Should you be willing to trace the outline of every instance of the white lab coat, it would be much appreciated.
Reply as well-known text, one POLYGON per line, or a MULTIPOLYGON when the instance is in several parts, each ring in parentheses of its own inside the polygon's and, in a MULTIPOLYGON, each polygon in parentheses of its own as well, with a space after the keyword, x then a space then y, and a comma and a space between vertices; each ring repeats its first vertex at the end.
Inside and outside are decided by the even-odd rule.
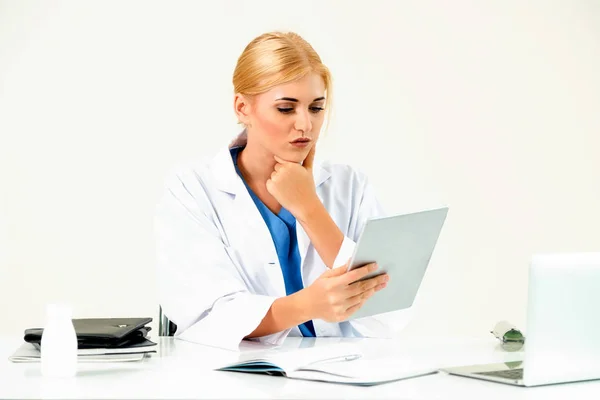
MULTIPOLYGON (((244 144, 246 139, 243 133, 230 146, 224 147, 212 160, 187 163, 178 167, 167 177, 165 191, 157 207, 155 223, 159 301, 166 316, 178 326, 176 336, 182 339, 207 345, 237 350, 241 341, 259 325, 275 299, 286 296, 284 282, 273 241, 267 226, 234 167, 229 150, 233 145, 244 144)), ((334 265, 341 266, 350 258, 357 239, 367 218, 383 215, 383 211, 364 175, 347 166, 315 161, 313 169, 317 195, 345 236, 334 265)), ((339 323, 330 323, 317 319, 313 320, 317 336, 389 337, 392 333, 387 324, 377 316, 339 323)), ((308 286, 327 269, 301 225, 297 223, 297 234, 304 288, 308 286)), ((299 328, 293 328, 256 339, 266 344, 280 344, 287 335, 301 336, 299 328)))

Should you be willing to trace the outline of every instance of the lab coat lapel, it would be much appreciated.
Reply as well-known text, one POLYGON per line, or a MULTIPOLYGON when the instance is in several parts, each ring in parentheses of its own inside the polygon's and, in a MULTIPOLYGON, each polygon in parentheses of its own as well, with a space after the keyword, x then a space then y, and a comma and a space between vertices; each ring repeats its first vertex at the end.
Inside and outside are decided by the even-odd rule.
POLYGON ((275 248, 268 228, 265 223, 263 218, 255 204, 242 180, 237 173, 230 154, 230 148, 224 148, 213 161, 213 166, 212 170, 215 175, 218 189, 233 195, 233 211, 237 216, 237 221, 245 225, 245 229, 239 231, 253 233, 244 238, 248 244, 246 247, 254 249, 258 253, 267 254, 276 261, 277 257, 275 248))
POLYGON ((240 180, 241 186, 239 191, 234 200, 234 206, 238 215, 239 220, 245 223, 248 234, 247 239, 247 247, 253 251, 257 257, 263 257, 268 254, 268 262, 273 262, 279 264, 275 246, 268 228, 253 199, 252 199, 245 186, 240 180))
POLYGON ((220 151, 211 163, 211 170, 214 174, 218 190, 234 195, 232 211, 235 216, 235 222, 240 224, 238 232, 244 232, 243 242, 244 254, 250 256, 248 261, 253 260, 258 263, 255 268, 265 268, 265 272, 269 277, 267 282, 254 283, 267 286, 271 285, 277 293, 282 296, 286 295, 285 287, 275 247, 269 230, 263 218, 255 204, 242 180, 237 173, 232 161, 229 147, 220 151))

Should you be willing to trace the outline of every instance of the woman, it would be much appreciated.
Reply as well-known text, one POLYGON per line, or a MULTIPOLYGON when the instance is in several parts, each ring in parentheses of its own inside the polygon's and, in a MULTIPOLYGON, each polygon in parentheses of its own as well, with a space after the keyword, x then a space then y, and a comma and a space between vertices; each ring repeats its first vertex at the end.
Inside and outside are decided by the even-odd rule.
POLYGON ((315 149, 330 101, 331 76, 318 55, 305 40, 293 33, 268 33, 255 38, 241 54, 234 72, 234 111, 245 129, 231 144, 211 160, 180 168, 168 179, 165 192, 158 206, 155 224, 157 234, 159 301, 165 313, 178 327, 176 335, 187 340, 220 347, 237 348, 243 338, 278 344, 288 335, 305 336, 381 336, 387 334, 386 326, 374 317, 346 321, 374 292, 385 288, 388 277, 384 275, 357 283, 353 283, 377 267, 373 264, 346 273, 347 265, 356 241, 366 220, 381 215, 382 211, 365 176, 346 166, 315 162, 315 149))

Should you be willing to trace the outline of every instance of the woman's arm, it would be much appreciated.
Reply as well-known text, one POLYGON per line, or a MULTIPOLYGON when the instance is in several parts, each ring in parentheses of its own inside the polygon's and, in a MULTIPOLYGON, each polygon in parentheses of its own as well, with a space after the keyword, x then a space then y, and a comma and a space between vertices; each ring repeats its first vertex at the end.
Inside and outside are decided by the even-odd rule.
POLYGON ((295 293, 275 300, 259 325, 247 338, 269 335, 291 328, 313 319, 322 319, 329 322, 340 322, 346 319, 363 305, 366 300, 372 296, 375 292, 384 288, 388 279, 387 274, 361 281, 365 276, 377 269, 376 264, 370 264, 346 273, 346 265, 326 271, 314 282, 310 286, 295 293))
POLYGON ((266 186, 269 193, 299 221, 319 255, 327 267, 332 269, 344 241, 344 235, 329 214, 317 195, 312 171, 316 146, 313 146, 302 165, 283 160, 276 156, 276 164, 271 178, 267 181, 266 186))
POLYGON ((274 333, 280 332, 301 324, 311 319, 303 302, 301 290, 291 295, 279 298, 274 301, 267 313, 259 325, 247 338, 252 338, 270 335, 274 333))
POLYGON ((337 256, 344 240, 344 235, 333 220, 323 204, 316 198, 315 204, 304 213, 300 215, 298 220, 307 234, 312 244, 325 264, 329 268, 333 268, 337 256))

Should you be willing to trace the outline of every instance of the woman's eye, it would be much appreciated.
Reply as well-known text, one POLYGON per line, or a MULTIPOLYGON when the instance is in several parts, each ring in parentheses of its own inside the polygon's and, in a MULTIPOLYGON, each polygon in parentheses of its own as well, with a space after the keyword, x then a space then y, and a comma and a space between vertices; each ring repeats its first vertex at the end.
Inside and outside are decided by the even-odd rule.
MULTIPOLYGON (((290 107, 277 107, 278 111, 284 114, 288 114, 293 112, 294 110, 294 108, 290 107)), ((315 114, 320 112, 324 110, 324 108, 322 107, 315 106, 313 107, 309 107, 310 112, 315 113, 315 114)))

